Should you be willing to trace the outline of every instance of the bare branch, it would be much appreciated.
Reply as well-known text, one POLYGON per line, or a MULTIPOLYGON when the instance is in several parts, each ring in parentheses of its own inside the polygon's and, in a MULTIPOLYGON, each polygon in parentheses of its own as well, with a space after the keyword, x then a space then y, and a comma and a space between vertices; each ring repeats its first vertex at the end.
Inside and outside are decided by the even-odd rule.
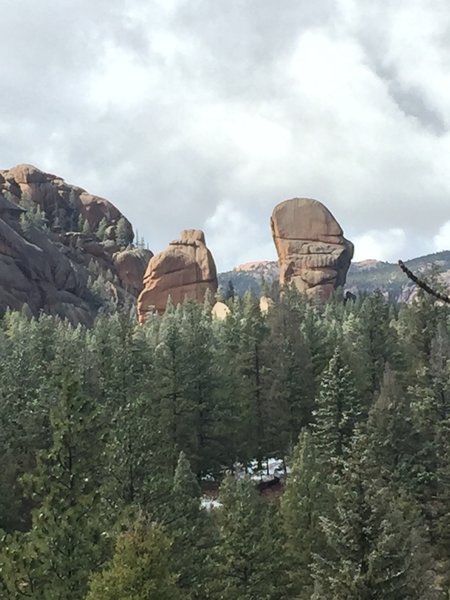
POLYGON ((419 287, 429 294, 446 303, 450 305, 450 297, 439 292, 433 289, 424 281, 420 279, 409 270, 403 262, 404 261, 399 260, 398 263, 403 272, 407 275, 408 278, 412 281, 419 287))

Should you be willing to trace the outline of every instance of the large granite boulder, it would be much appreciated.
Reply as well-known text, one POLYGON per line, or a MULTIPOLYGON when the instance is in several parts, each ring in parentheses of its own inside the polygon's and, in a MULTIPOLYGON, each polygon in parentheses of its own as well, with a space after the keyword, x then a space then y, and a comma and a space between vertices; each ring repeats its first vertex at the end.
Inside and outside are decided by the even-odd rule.
POLYGON ((155 312, 162 314, 165 310, 169 296, 174 304, 178 304, 188 300, 203 302, 208 289, 214 295, 217 290, 217 276, 215 264, 212 256, 205 243, 204 233, 199 230, 182 230, 180 239, 171 242, 167 249, 150 259, 144 278, 144 289, 138 299, 138 313, 140 322, 144 322, 148 312, 155 312))
POLYGON ((33 315, 37 315, 41 311, 67 318, 74 323, 90 324, 100 308, 110 302, 134 302, 143 287, 142 281, 150 252, 128 246, 133 237, 131 225, 117 208, 105 199, 89 194, 81 188, 67 184, 59 177, 45 173, 29 165, 20 165, 12 169, 0 171, 0 314, 8 308, 21 309, 26 305, 33 315), (118 224, 120 228, 120 244, 115 240, 118 224), (104 233, 109 230, 111 239, 104 233))
POLYGON ((113 258, 115 269, 123 287, 133 295, 137 297, 143 288, 143 277, 150 259, 154 256, 150 250, 142 249, 133 249, 131 250, 123 250, 113 254, 113 258))
POLYGON ((133 230, 131 224, 113 204, 104 198, 90 194, 80 187, 68 184, 60 177, 46 173, 31 165, 23 164, 7 170, 0 170, 0 191, 7 192, 13 202, 23 200, 39 205, 45 214, 51 227, 56 221, 63 230, 71 230, 75 226, 80 215, 88 222, 91 230, 94 232, 103 218, 111 225, 116 225, 121 218, 125 229, 126 241, 130 243, 133 239, 133 230))
POLYGON ((330 211, 319 201, 306 198, 294 198, 278 204, 274 209, 271 220, 272 233, 279 259, 280 269, 280 285, 293 283, 302 292, 319 301, 327 300, 335 289, 344 285, 353 254, 353 244, 344 237, 342 229, 330 211))

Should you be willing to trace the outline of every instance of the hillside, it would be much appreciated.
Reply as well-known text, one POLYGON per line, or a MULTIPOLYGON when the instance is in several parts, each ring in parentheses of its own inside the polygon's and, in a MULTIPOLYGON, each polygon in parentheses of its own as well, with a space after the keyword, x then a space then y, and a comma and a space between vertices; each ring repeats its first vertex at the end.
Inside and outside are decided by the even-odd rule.
MULTIPOLYGON (((414 289, 414 285, 409 282, 396 263, 371 260, 352 263, 347 278, 346 288, 354 293, 370 292, 377 289, 397 300, 408 301, 414 289)), ((236 293, 240 295, 249 290, 256 295, 261 294, 261 287, 263 280, 270 285, 278 279, 278 263, 274 261, 255 261, 240 265, 231 271, 219 273, 219 285, 225 291, 231 281, 236 293)), ((442 272, 443 279, 450 287, 450 250, 415 258, 405 263, 413 272, 424 272, 434 264, 439 267, 442 272)))
POLYGON ((90 194, 80 187, 68 184, 60 177, 43 172, 31 165, 21 165, 0 172, 0 315, 8 308, 27 311, 34 315, 44 312, 66 318, 73 323, 90 324, 101 307, 133 303, 142 288, 142 278, 152 252, 133 246, 133 228, 122 213, 106 199, 90 194))

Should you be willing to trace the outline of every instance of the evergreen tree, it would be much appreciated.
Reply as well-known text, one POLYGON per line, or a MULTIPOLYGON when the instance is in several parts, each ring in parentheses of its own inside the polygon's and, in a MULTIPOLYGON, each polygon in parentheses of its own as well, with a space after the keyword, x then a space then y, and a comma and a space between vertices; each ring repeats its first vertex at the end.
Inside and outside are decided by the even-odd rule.
POLYGON ((259 496, 254 484, 250 479, 227 476, 221 487, 219 498, 223 505, 218 515, 219 543, 216 554, 217 589, 216 597, 226 600, 256 600, 254 599, 281 600, 287 598, 285 578, 281 564, 285 564, 279 533, 281 529, 280 524, 270 518, 271 512, 267 513, 263 501, 259 496))
POLYGON ((108 226, 108 222, 104 216, 99 223, 97 229, 96 234, 98 238, 103 242, 106 238, 106 233, 108 226))
POLYGON ((127 246, 130 241, 129 237, 129 233, 126 221, 124 217, 120 217, 116 224, 115 235, 115 239, 118 245, 122 247, 127 246))
POLYGON ((157 468, 156 451, 160 441, 151 404, 152 385, 146 382, 147 377, 151 379, 153 374, 152 356, 147 347, 146 340, 136 322, 127 315, 117 313, 111 316, 103 316, 97 319, 89 341, 92 348, 97 372, 96 385, 96 395, 110 421, 110 433, 108 442, 109 470, 109 494, 113 502, 123 505, 142 501, 144 495, 148 493, 149 473, 157 468))
POLYGON ((189 462, 183 452, 181 452, 178 461, 173 480, 173 484, 170 502, 170 512, 166 518, 166 526, 173 540, 171 548, 171 563, 177 575, 177 585, 183 592, 186 598, 201 599, 205 597, 209 574, 208 556, 206 551, 210 541, 208 534, 206 515, 200 506, 200 488, 197 479, 191 470, 189 462))
POLYGON ((27 196, 23 196, 18 205, 26 211, 22 213, 20 217, 20 222, 22 230, 25 234, 28 232, 34 227, 41 230, 45 230, 47 227, 47 220, 45 210, 40 207, 40 205, 33 201, 27 196))
POLYGON ((332 486, 335 505, 331 516, 325 513, 320 519, 327 543, 318 552, 314 561, 315 597, 339 600, 370 600, 380 598, 391 600, 436 598, 436 591, 431 575, 429 548, 426 533, 419 512, 408 498, 394 492, 375 477, 375 473, 363 457, 367 443, 363 436, 359 436, 345 462, 345 466, 332 486))
POLYGON ((313 428, 316 446, 320 462, 328 465, 332 472, 340 467, 342 461, 351 444, 354 427, 359 421, 361 417, 360 402, 356 395, 356 391, 352 373, 345 361, 341 349, 337 347, 322 378, 318 395, 315 422, 313 428))
POLYGON ((314 378, 311 356, 298 322, 298 313, 287 300, 283 299, 275 305, 268 317, 270 332, 265 349, 266 361, 265 381, 270 394, 267 400, 267 442, 272 455, 282 457, 287 453, 291 453, 302 428, 311 422, 314 405, 314 378))
POLYGON ((217 377, 217 369, 214 362, 211 308, 208 302, 203 306, 189 301, 182 307, 182 315, 180 337, 180 359, 183 365, 184 389, 183 394, 185 427, 189 427, 190 439, 186 436, 184 445, 179 447, 185 451, 196 474, 203 476, 212 472, 218 473, 226 459, 223 449, 223 441, 222 430, 226 423, 226 415, 216 395, 217 377))
POLYGON ((131 531, 119 535, 114 555, 110 564, 105 570, 92 578, 89 592, 85 600, 175 600, 185 598, 176 586, 176 577, 172 570, 170 562, 170 542, 160 526, 146 523, 142 520, 137 522, 131 531))
POLYGON ((240 458, 246 465, 251 459, 256 458, 259 469, 262 469, 262 463, 267 454, 265 450, 267 435, 268 416, 267 411, 267 388, 264 384, 264 355, 263 348, 268 332, 266 323, 257 303, 250 294, 246 294, 242 306, 242 317, 240 328, 238 351, 239 401, 240 416, 241 420, 240 458))
POLYGON ((11 598, 28 597, 38 600, 76 600, 84 598, 89 574, 100 567, 105 558, 108 544, 104 532, 105 521, 102 508, 101 494, 104 434, 99 413, 93 400, 82 391, 79 383, 70 373, 62 374, 59 399, 51 414, 52 444, 48 451, 42 451, 39 456, 36 474, 28 476, 24 482, 33 498, 39 499, 39 506, 34 510, 32 528, 29 532, 13 536, 6 541, 5 549, 1 556, 1 570, 11 598))
POLYGON ((230 280, 229 279, 227 286, 227 288, 225 294, 225 300, 230 300, 234 299, 235 295, 235 291, 234 289, 233 282, 230 280))
POLYGON ((87 234, 91 233, 91 227, 89 222, 87 218, 85 218, 82 222, 82 226, 81 231, 82 233, 87 235, 87 234))
POLYGON ((281 502, 281 512, 286 535, 286 555, 290 580, 289 587, 290 597, 309 600, 313 591, 313 582, 311 570, 314 555, 320 550, 324 543, 323 536, 320 526, 319 517, 329 505, 330 497, 323 473, 317 460, 313 437, 309 431, 305 430, 300 437, 294 453, 294 458, 291 470, 281 502))

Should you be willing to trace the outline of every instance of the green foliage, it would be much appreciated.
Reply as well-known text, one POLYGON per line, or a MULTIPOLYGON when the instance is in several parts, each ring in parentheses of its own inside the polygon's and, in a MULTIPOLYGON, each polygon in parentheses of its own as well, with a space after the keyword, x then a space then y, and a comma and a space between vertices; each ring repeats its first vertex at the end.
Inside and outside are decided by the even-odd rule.
POLYGON ((107 540, 104 536, 101 492, 104 434, 101 426, 99 413, 91 399, 81 392, 80 383, 69 373, 62 373, 59 397, 51 413, 52 444, 49 449, 39 453, 36 473, 23 477, 23 483, 31 499, 39 505, 33 511, 32 527, 29 532, 8 537, 0 560, 6 586, 13 598, 17 594, 39 600, 76 600, 84 597, 89 574, 103 563, 107 549, 107 540))
POLYGON ((130 531, 120 534, 117 540, 115 552, 110 565, 102 572, 92 578, 89 592, 85 600, 175 600, 184 598, 176 585, 175 578, 170 565, 170 541, 160 526, 142 520, 135 523, 134 527, 130 531))
POLYGON ((329 507, 329 496, 325 475, 317 459, 313 436, 310 431, 305 430, 301 435, 295 450, 291 471, 281 503, 281 510, 286 536, 286 558, 289 569, 289 589, 291 597, 309 599, 313 591, 313 582, 311 568, 314 556, 324 545, 323 533, 320 527, 320 517, 329 507))
POLYGON ((352 453, 345 458, 345 467, 334 480, 332 491, 336 503, 321 515, 321 525, 326 542, 317 552, 313 565, 316 595, 337 600, 356 600, 378 598, 397 600, 435 598, 436 591, 430 569, 431 565, 427 535, 420 513, 408 497, 394 492, 374 476, 374 472, 364 457, 367 440, 362 436, 356 438, 352 453))
POLYGON ((103 241, 106 239, 107 235, 108 222, 106 218, 104 216, 99 223, 97 229, 96 234, 99 239, 99 240, 103 241))
MULTIPOLYGON (((0 321, 0 563, 0 598, 45 600, 99 598, 183 597, 191 600, 369 598, 446 598, 450 568, 450 321, 447 308, 420 296, 414 305, 397 308, 378 295, 345 304, 337 297, 325 306, 314 306, 289 287, 265 315, 253 297, 229 299, 230 316, 222 322, 211 317, 210 303, 169 306, 163 317, 153 316, 141 327, 131 312, 104 311, 89 329, 50 317, 8 311, 0 321), (242 475, 274 456, 287 464, 286 482, 260 482, 242 475), (220 491, 221 508, 202 509, 203 487, 213 495, 228 468, 239 475, 226 477, 220 491), (108 564, 114 542, 117 552, 108 564)), ((90 267, 93 286, 100 274, 95 262, 90 267)), ((103 283, 114 288, 113 278, 105 275, 103 283)))
POLYGON ((220 492, 220 499, 223 505, 218 515, 219 541, 216 558, 217 586, 220 591, 218 597, 224 600, 233 600, 237 598, 244 600, 252 600, 256 598, 279 600, 286 598, 286 563, 284 559, 282 539, 277 533, 282 529, 273 516, 270 506, 266 506, 258 494, 252 481, 247 478, 239 478, 229 475, 223 482, 220 492))
POLYGON ((34 202, 28 196, 23 196, 18 205, 26 211, 22 213, 20 217, 20 222, 22 230, 26 234, 29 229, 33 227, 43 230, 47 230, 47 220, 45 212, 38 204, 34 202))
POLYGON ((323 375, 317 400, 316 419, 314 426, 315 443, 321 464, 327 464, 332 473, 340 469, 341 463, 350 447, 354 428, 361 418, 361 411, 352 372, 344 359, 342 351, 338 345, 323 375))
POLYGON ((130 242, 130 236, 128 228, 127 223, 124 217, 120 217, 116 224, 115 231, 115 240, 119 246, 127 246, 130 242))

